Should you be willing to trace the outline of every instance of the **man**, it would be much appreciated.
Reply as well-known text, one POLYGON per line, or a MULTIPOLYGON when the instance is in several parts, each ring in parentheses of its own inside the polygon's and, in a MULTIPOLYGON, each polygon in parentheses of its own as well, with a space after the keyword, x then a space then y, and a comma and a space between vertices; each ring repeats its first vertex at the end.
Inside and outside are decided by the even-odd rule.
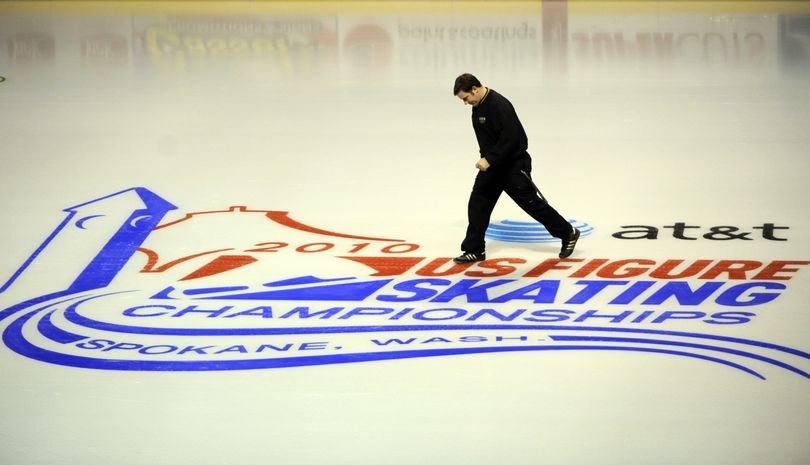
POLYGON ((530 177, 531 159, 527 151, 528 143, 527 136, 511 103, 504 97, 493 90, 483 86, 477 78, 470 74, 463 74, 456 79, 453 93, 467 105, 472 105, 472 122, 480 150, 480 158, 474 166, 479 170, 468 203, 468 226, 465 238, 461 245, 463 253, 453 261, 459 264, 485 260, 485 233, 489 225, 491 214, 501 193, 505 192, 531 217, 544 225, 552 236, 561 239, 563 245, 558 257, 567 258, 573 253, 580 231, 573 227, 539 195, 530 177))

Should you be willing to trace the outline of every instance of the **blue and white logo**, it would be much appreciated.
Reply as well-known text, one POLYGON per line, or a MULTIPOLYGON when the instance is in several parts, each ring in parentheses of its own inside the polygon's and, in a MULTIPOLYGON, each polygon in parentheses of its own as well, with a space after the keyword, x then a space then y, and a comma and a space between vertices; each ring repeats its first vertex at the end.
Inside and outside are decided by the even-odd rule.
MULTIPOLYGON (((487 238, 503 242, 530 243, 536 243, 560 241, 549 233, 543 225, 535 221, 530 222, 509 220, 503 220, 499 222, 491 223, 488 228, 486 234, 487 238)), ((580 230, 581 237, 587 236, 592 233, 594 228, 590 225, 586 223, 569 218, 569 223, 580 230)))

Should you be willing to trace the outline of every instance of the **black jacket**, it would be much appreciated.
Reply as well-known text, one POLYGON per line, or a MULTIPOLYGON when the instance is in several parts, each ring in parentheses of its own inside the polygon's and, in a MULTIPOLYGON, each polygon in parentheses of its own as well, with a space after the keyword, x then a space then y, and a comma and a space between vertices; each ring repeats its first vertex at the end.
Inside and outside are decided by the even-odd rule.
POLYGON ((472 108, 472 122, 482 157, 486 158, 492 168, 497 168, 528 156, 527 150, 528 142, 526 133, 511 103, 504 97, 490 88, 487 95, 482 102, 472 108))

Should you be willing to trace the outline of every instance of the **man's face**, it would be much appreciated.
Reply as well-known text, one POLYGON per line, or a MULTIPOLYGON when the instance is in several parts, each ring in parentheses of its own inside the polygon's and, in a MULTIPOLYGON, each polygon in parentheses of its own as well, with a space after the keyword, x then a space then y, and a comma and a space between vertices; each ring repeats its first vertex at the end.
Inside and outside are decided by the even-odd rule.
POLYGON ((470 105, 475 106, 479 104, 485 93, 482 87, 472 87, 471 92, 460 91, 456 94, 458 98, 462 100, 466 105, 470 105))

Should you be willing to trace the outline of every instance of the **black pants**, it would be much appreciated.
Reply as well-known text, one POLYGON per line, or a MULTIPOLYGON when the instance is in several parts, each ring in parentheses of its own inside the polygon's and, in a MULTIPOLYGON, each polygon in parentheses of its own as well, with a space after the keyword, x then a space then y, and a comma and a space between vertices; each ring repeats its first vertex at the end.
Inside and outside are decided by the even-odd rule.
POLYGON ((534 219, 543 224, 552 236, 559 238, 567 238, 573 231, 573 227, 553 208, 541 199, 528 178, 520 171, 530 174, 531 170, 531 158, 527 156, 507 165, 489 169, 485 172, 479 170, 468 203, 468 226, 465 238, 461 245, 461 249, 465 252, 481 252, 485 250, 485 234, 490 222, 491 214, 502 192, 506 192, 516 203, 522 209, 534 219))

